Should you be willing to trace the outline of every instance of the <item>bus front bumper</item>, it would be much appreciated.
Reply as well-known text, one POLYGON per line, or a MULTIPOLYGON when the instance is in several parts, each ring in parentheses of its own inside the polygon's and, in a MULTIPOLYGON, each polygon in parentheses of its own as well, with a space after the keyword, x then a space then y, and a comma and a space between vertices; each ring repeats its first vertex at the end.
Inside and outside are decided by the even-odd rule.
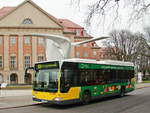
POLYGON ((43 103, 48 103, 53 104, 64 105, 76 103, 79 103, 80 101, 80 99, 66 100, 61 100, 57 99, 53 100, 49 100, 39 99, 32 97, 32 100, 35 101, 43 103))

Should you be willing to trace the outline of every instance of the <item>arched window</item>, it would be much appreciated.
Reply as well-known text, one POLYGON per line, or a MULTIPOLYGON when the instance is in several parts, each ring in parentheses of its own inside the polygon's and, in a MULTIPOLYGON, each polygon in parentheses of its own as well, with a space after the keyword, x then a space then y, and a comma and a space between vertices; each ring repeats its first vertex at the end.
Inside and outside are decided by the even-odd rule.
POLYGON ((18 84, 18 75, 16 73, 12 73, 10 76, 10 84, 18 84))
POLYGON ((4 82, 3 81, 3 76, 0 72, 0 83, 4 82))
POLYGON ((27 18, 23 20, 22 24, 33 24, 32 20, 28 18, 27 18))

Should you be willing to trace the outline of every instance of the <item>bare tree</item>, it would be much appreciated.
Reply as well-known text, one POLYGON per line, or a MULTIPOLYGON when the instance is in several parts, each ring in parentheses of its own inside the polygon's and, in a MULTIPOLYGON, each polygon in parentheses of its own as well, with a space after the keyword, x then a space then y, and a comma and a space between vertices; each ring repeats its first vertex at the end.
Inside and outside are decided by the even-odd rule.
POLYGON ((115 30, 110 33, 110 34, 112 38, 108 40, 108 41, 104 43, 107 49, 105 49, 105 54, 107 54, 107 56, 115 56, 114 58, 118 60, 124 61, 128 61, 132 62, 137 66, 139 71, 143 72, 144 76, 146 72, 150 72, 150 59, 149 54, 150 56, 150 51, 149 46, 145 38, 145 35, 144 35, 140 33, 134 33, 134 34, 127 30, 123 30, 117 31, 119 30, 115 30))
MULTIPOLYGON (((129 9, 128 12, 130 15, 130 20, 141 20, 139 19, 144 18, 144 16, 150 13, 150 0, 89 0, 93 2, 89 2, 88 7, 88 11, 86 19, 86 24, 89 25, 90 25, 92 21, 95 16, 99 16, 101 18, 106 16, 112 14, 110 19, 115 21, 118 17, 121 10, 122 9, 127 8, 129 9)), ((84 0, 70 0, 72 1, 72 5, 73 4, 77 3, 76 4, 80 5, 84 0)), ((80 6, 81 8, 83 7, 81 6, 80 6)), ((96 20, 99 21, 101 20, 96 20)))
MULTIPOLYGON (((150 52, 150 27, 146 27, 144 28, 145 34, 145 39, 147 43, 147 47, 149 50, 150 52)), ((150 55, 149 56, 150 58, 150 55)))
POLYGON ((107 49, 108 52, 105 52, 111 55, 116 56, 117 60, 128 61, 130 61, 135 62, 137 58, 145 49, 144 43, 145 43, 144 39, 142 34, 138 33, 136 34, 132 34, 130 31, 126 30, 121 30, 119 31, 115 30, 110 33, 110 34, 112 38, 107 41, 107 44, 105 41, 105 46, 106 46, 111 49, 107 49))

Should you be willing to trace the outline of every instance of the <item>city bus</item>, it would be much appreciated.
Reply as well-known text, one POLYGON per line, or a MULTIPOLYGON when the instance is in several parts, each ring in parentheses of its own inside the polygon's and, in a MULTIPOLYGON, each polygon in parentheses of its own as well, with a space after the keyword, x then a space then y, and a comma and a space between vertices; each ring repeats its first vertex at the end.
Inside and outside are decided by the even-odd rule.
POLYGON ((30 68, 26 69, 26 75, 29 69, 34 69, 35 71, 33 85, 33 89, 32 93, 33 97, 33 101, 44 102, 44 103, 65 104, 69 104, 78 102, 82 102, 83 104, 87 104, 92 101, 92 100, 110 96, 117 95, 124 96, 126 92, 127 93, 133 91, 135 88, 134 67, 133 63, 129 62, 116 61, 108 60, 99 61, 83 59, 73 58, 74 59, 69 59, 58 61, 48 61, 36 63, 33 68, 30 68))

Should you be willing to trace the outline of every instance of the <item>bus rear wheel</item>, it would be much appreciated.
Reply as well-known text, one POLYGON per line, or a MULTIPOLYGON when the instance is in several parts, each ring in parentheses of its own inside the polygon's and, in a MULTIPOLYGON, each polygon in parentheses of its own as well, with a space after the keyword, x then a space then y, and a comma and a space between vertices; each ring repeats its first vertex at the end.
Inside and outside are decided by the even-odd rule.
POLYGON ((82 103, 85 104, 85 105, 90 103, 91 99, 91 97, 90 92, 87 91, 83 93, 82 98, 82 103))

